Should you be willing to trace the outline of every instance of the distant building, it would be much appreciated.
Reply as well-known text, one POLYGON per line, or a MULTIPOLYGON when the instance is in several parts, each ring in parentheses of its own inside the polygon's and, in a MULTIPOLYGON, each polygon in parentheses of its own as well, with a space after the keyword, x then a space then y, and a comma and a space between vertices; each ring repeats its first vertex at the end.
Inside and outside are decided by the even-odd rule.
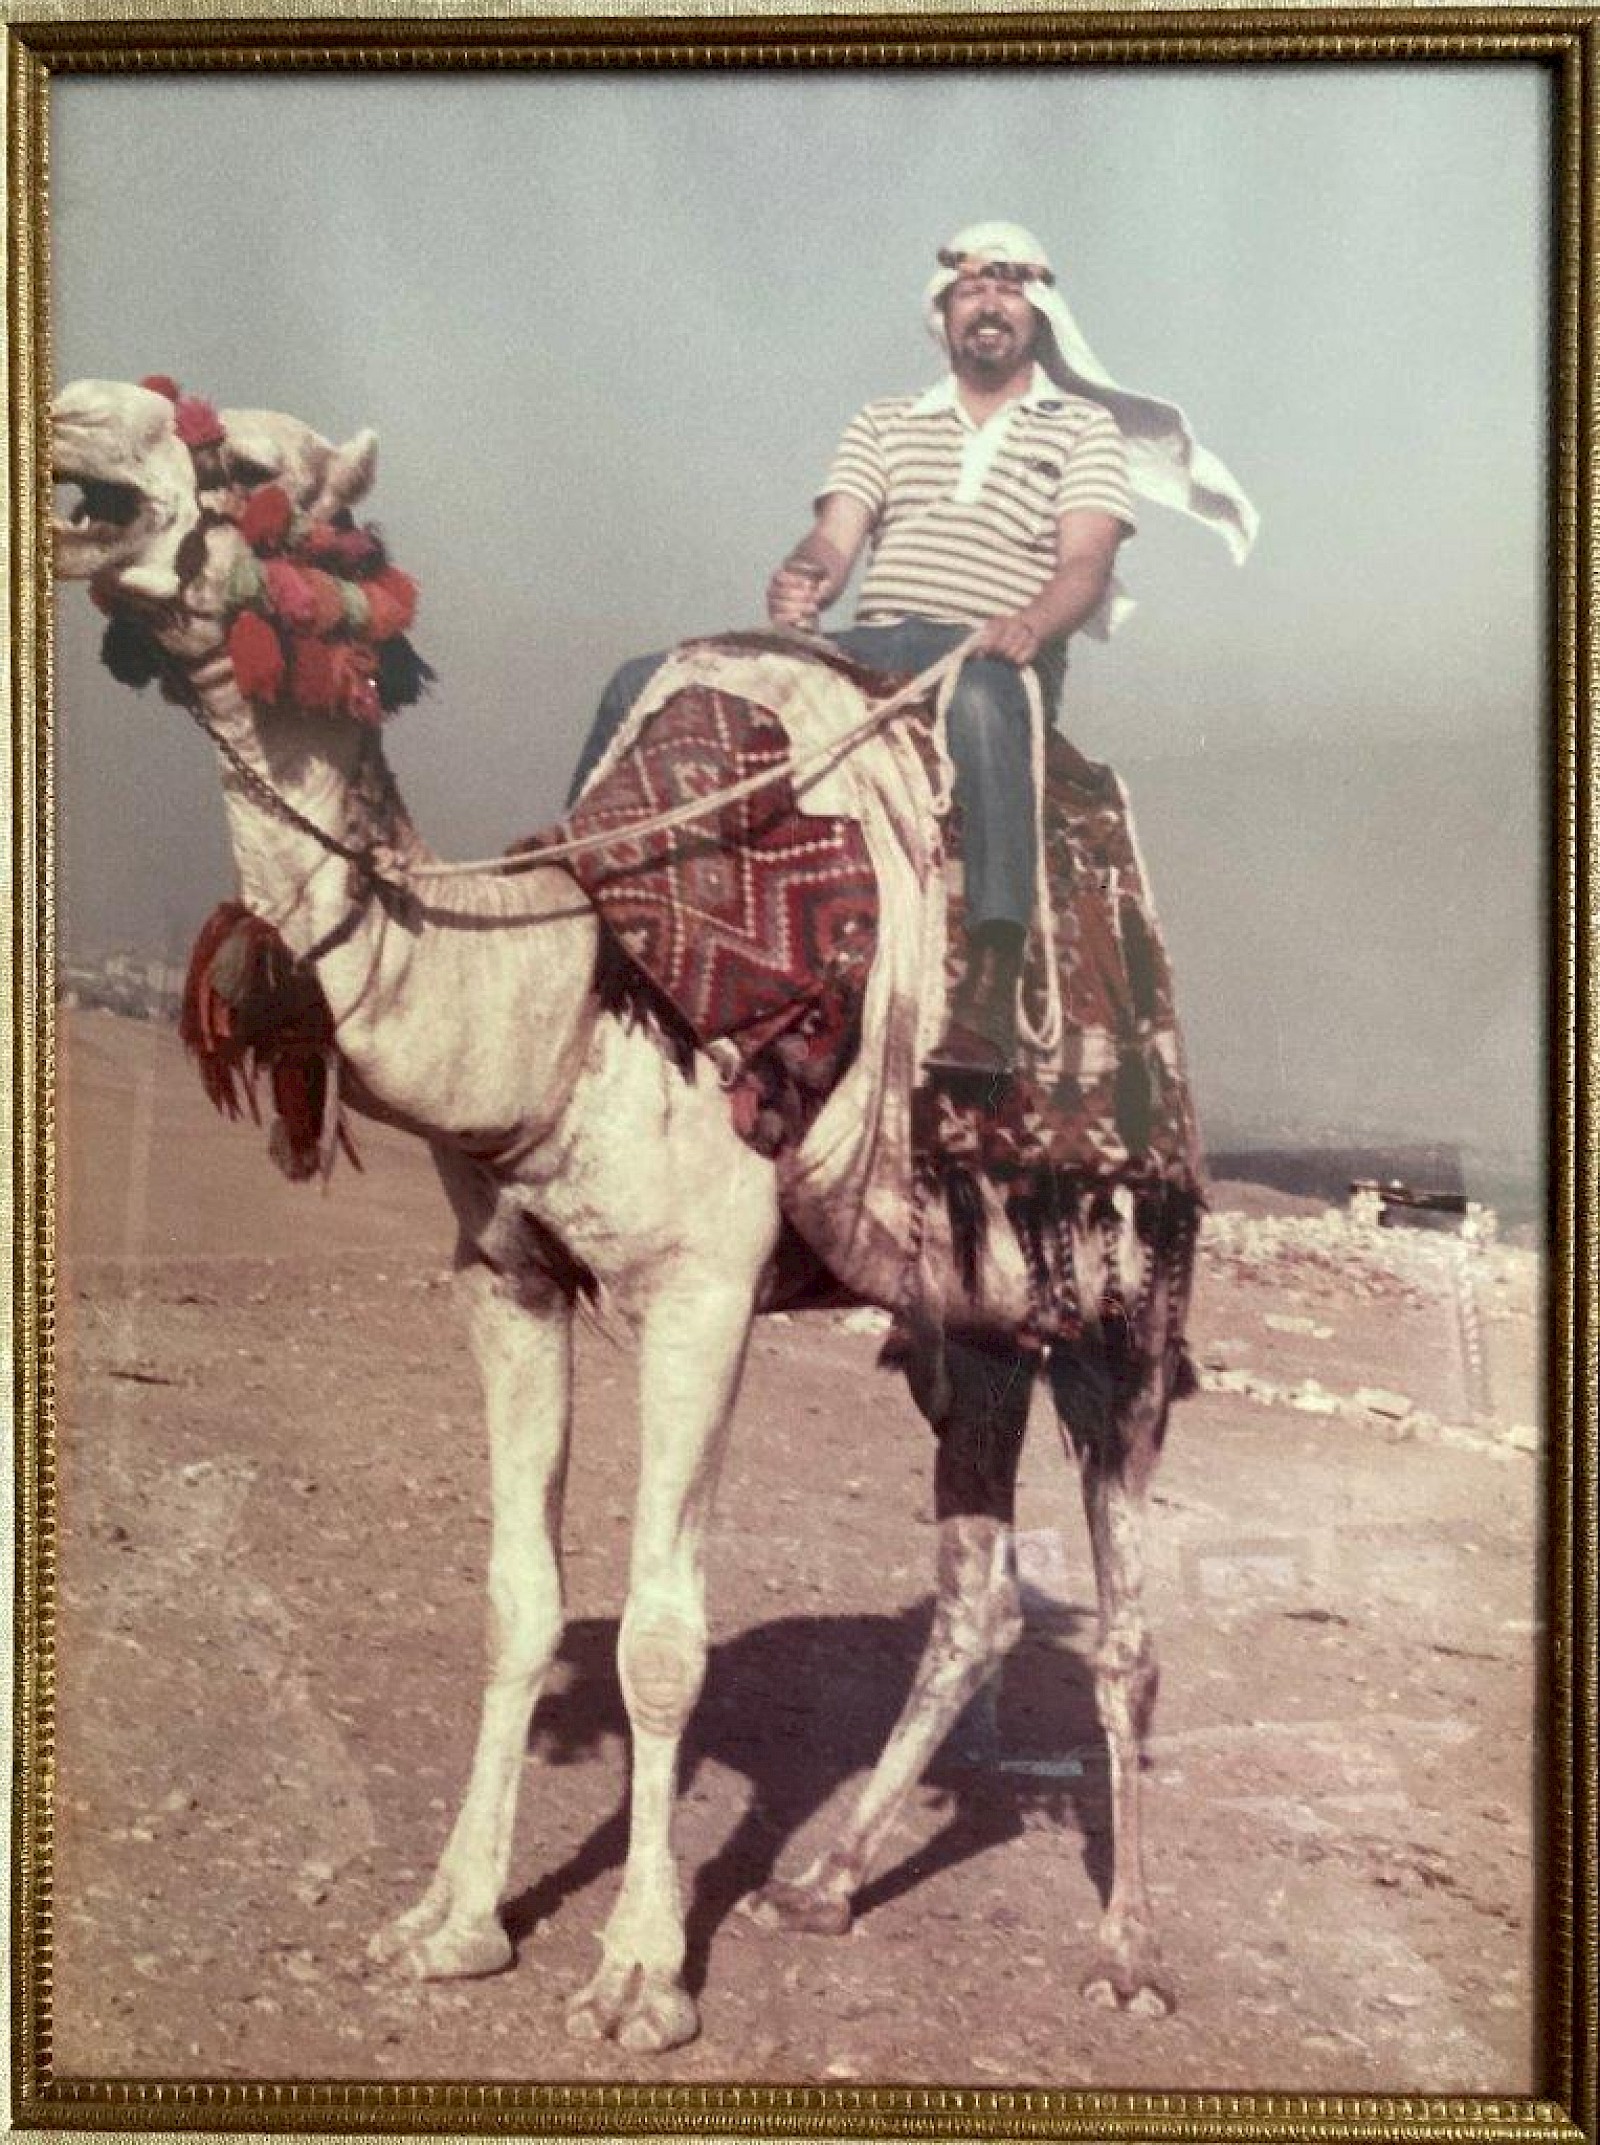
POLYGON ((65 1007, 101 1008, 141 1020, 175 1022, 181 1007, 184 973, 181 967, 127 948, 104 954, 94 954, 63 960, 57 971, 58 1001, 65 1007))

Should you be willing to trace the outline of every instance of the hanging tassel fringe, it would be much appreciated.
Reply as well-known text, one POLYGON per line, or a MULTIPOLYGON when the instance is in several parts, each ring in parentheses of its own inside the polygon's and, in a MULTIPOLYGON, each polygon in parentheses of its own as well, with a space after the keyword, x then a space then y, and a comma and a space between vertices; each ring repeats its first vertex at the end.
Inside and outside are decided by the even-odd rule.
POLYGON ((333 1018, 317 979, 299 967, 275 928, 235 901, 214 909, 198 936, 189 962, 180 1021, 180 1038, 195 1060, 206 1095, 221 1115, 261 1122, 256 1086, 263 1073, 269 1078, 276 1115, 269 1132, 269 1153, 290 1181, 327 1180, 340 1149, 358 1170, 362 1167, 340 1103, 333 1018))

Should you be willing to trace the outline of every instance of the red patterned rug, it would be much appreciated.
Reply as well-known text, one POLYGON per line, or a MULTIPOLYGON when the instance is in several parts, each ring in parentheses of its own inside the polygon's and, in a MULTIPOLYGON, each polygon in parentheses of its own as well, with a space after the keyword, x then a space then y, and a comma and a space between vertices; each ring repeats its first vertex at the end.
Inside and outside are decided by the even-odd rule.
MULTIPOLYGON (((854 820, 801 813, 786 777, 682 831, 640 837, 627 831, 641 820, 783 763, 790 746, 774 713, 731 692, 698 684, 676 692, 644 720, 630 748, 603 766, 564 824, 520 846, 531 851, 568 836, 616 836, 567 863, 608 927, 614 999, 674 1030, 681 1044, 718 1045, 740 1134, 768 1155, 798 1145, 854 1054, 877 935, 876 887, 862 830, 854 820)), ((978 1173, 997 1189, 1039 1272, 1040 1301, 1061 1295, 1047 1239, 1061 1217, 1126 1186, 1140 1205, 1140 1233, 1189 1235, 1200 1203, 1201 1164, 1177 1029, 1170 972, 1118 780, 1052 731, 1046 755, 1046 851, 1063 1033, 1049 1052, 1023 1050, 1016 1077, 977 1101, 925 1084, 912 1096, 914 1140, 921 1164, 957 1214, 963 1177, 978 1173)), ((959 812, 951 812, 945 837, 950 982, 963 962, 959 812)), ((1023 1005, 1039 1017, 1046 1003, 1044 956, 1034 936, 1024 972, 1023 1005)), ((879 698, 898 683, 839 661, 836 666, 879 698)), ((925 705, 904 717, 932 746, 933 709, 925 705)), ((773 643, 752 635, 742 644, 771 653, 773 643)), ((1068 1315, 1058 1304, 1052 1323, 1059 1334, 1068 1315)))

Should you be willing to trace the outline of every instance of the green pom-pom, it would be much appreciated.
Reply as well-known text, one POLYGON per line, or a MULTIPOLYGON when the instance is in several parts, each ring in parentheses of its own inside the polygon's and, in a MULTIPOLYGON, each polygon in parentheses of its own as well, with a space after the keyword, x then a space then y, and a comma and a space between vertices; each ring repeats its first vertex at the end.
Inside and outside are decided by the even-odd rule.
POLYGON ((231 609, 239 609, 259 601, 265 589, 265 577, 260 561, 251 553, 245 553, 235 563, 230 573, 227 589, 227 601, 231 609))
POLYGON ((338 585, 344 608, 346 623, 357 637, 364 636, 371 622, 370 606, 359 584, 348 581, 340 581, 338 585))

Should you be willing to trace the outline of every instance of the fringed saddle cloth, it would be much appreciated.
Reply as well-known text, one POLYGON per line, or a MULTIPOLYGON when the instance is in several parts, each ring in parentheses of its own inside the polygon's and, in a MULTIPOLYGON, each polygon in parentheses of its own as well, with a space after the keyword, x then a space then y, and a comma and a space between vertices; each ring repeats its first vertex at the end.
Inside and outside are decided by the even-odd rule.
MULTIPOLYGON (((721 1072, 740 1134, 777 1161, 787 1222, 836 1286, 918 1323, 1041 1345, 1094 1331, 1141 1354, 1175 1345, 1201 1197, 1201 1167, 1164 949, 1119 781, 1053 732, 1047 737, 1044 817, 1061 1023, 1047 1050, 1024 1044, 1015 1078, 970 1102, 926 1083, 921 1064, 943 1031, 947 993, 963 962, 958 814, 948 808, 948 766, 931 705, 898 714, 818 776, 782 777, 681 831, 641 837, 627 831, 644 819, 785 763, 810 768, 897 683, 778 636, 746 635, 685 644, 660 668, 563 827, 524 846, 616 829, 616 839, 569 861, 638 988, 620 994, 706 1048, 721 1072), (1146 1307, 1164 1331, 1140 1330, 1146 1307)), ((1031 942, 1023 980, 1025 1031, 1049 1036, 1041 948, 1031 942)))

